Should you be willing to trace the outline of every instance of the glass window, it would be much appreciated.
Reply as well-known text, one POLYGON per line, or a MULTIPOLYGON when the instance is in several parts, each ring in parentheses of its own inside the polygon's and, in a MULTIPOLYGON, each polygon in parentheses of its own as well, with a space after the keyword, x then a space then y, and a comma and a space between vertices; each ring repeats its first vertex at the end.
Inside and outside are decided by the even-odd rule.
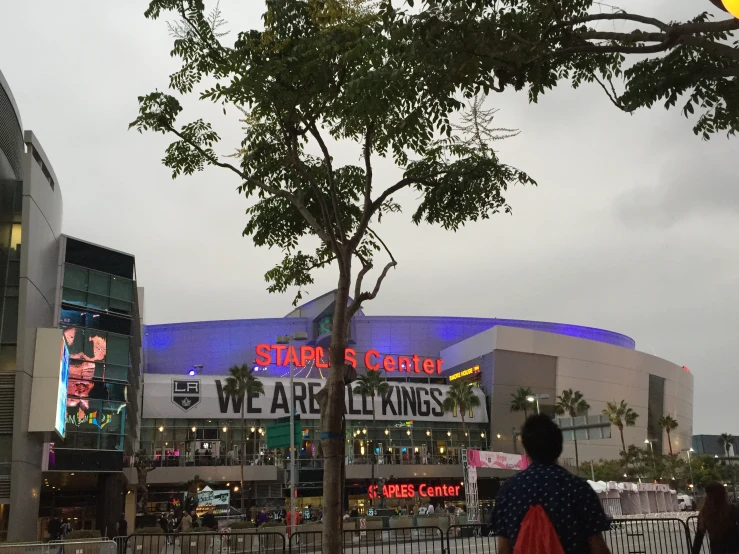
POLYGON ((2 343, 16 344, 17 340, 18 312, 18 305, 19 301, 17 297, 7 297, 4 304, 2 328, 2 335, 1 339, 2 343))
POLYGON ((108 336, 107 347, 107 356, 106 361, 112 364, 123 366, 129 366, 129 347, 130 339, 128 337, 111 334, 108 336))
MULTIPOLYGON (((67 264, 66 263, 64 271, 64 287, 68 287, 80 291, 87 291, 87 286, 88 272, 83 268, 67 264)), ((66 301, 66 294, 65 299, 66 301)))
POLYGON ((95 294, 101 296, 108 297, 110 290, 110 278, 107 274, 91 271, 89 273, 88 291, 92 294, 95 294))

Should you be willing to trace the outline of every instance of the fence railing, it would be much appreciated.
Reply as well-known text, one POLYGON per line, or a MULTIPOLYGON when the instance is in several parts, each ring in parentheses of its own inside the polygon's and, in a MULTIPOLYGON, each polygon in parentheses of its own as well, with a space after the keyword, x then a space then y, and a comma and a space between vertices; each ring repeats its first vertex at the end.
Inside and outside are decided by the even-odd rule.
POLYGON ((117 554, 117 547, 115 542, 111 540, 107 540, 91 539, 92 540, 66 541, 52 541, 45 543, 38 542, 30 543, 0 543, 0 554, 117 554))
MULTIPOLYGON (((103 541, 69 541, 44 543, 0 544, 0 554, 303 554, 321 553, 323 538, 320 524, 299 525, 294 533, 281 526, 218 532, 208 532, 139 534, 103 541)), ((497 538, 493 534, 490 526, 485 524, 455 524, 442 527, 418 518, 414 523, 386 522, 360 519, 356 521, 345 522, 341 534, 343 552, 349 554, 392 554, 401 553, 434 554, 497 554, 497 538)), ((690 554, 697 527, 697 519, 693 516, 684 521, 676 518, 647 519, 617 518, 612 520, 611 528, 602 535, 613 554, 690 554)), ((706 538, 700 554, 710 554, 710 546, 706 538)))

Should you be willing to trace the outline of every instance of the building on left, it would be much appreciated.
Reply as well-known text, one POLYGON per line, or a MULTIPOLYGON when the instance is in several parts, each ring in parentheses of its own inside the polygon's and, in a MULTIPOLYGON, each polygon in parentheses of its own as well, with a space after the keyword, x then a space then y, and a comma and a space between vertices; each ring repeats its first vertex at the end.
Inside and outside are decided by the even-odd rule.
POLYGON ((137 286, 135 257, 85 240, 62 235, 63 202, 60 184, 50 161, 33 131, 25 130, 10 87, 0 71, 0 503, 0 541, 35 540, 46 530, 41 528, 50 517, 68 518, 75 528, 95 528, 114 536, 116 523, 124 509, 128 485, 123 470, 125 460, 132 455, 139 436, 138 407, 141 395, 143 289, 137 286))

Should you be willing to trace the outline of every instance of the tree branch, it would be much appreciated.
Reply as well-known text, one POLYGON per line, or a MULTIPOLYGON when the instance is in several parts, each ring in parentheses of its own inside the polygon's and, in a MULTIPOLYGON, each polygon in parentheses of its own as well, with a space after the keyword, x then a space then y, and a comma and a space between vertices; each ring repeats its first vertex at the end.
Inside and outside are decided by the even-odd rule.
POLYGON ((288 191, 271 186, 256 180, 251 177, 231 164, 219 161, 215 156, 208 153, 202 147, 183 135, 182 133, 167 123, 164 128, 178 137, 197 151, 214 165, 231 170, 243 180, 264 191, 276 196, 287 199, 299 212, 310 226, 318 237, 326 243, 330 245, 330 237, 313 216, 307 209, 304 203, 294 195, 288 191))
POLYGON ((656 27, 666 32, 671 26, 657 19, 624 12, 610 14, 592 14, 552 25, 545 31, 544 36, 546 36, 552 31, 561 28, 569 27, 595 21, 614 20, 619 20, 639 22, 656 27))
POLYGON ((371 196, 373 173, 371 162, 371 148, 375 133, 374 123, 368 123, 363 150, 365 165, 365 178, 364 201, 364 211, 368 210, 371 205, 371 196))
POLYGON ((306 170, 305 165, 299 157, 297 146, 297 134, 286 129, 285 131, 287 146, 291 154, 291 162, 295 169, 305 178, 316 197, 322 216, 329 240, 325 243, 330 245, 335 254, 339 257, 340 267, 340 271, 343 272, 344 260, 343 252, 331 224, 331 219, 329 211, 320 188, 313 178, 309 171, 306 170))
POLYGON ((394 257, 385 243, 376 232, 375 232, 369 227, 367 227, 367 231, 373 235, 381 244, 384 248, 393 262, 397 262, 396 261, 394 257))
POLYGON ((382 283, 390 269, 396 266, 398 262, 392 261, 385 266, 381 274, 376 281, 375 286, 372 292, 363 292, 356 296, 354 300, 347 310, 347 318, 350 320, 361 307, 362 303, 365 301, 374 299, 379 292, 382 283))
POLYGON ((620 110, 628 112, 621 104, 618 99, 618 94, 616 93, 611 82, 611 91, 609 91, 603 82, 594 74, 591 74, 593 78, 601 87, 611 102, 620 110))
POLYGON ((307 128, 311 134, 318 143, 324 156, 324 162, 327 168, 327 179, 329 187, 330 195, 337 227, 341 241, 344 241, 346 237, 341 219, 341 214, 338 201, 337 193, 333 176, 333 172, 331 158, 327 147, 323 139, 314 122, 307 128))

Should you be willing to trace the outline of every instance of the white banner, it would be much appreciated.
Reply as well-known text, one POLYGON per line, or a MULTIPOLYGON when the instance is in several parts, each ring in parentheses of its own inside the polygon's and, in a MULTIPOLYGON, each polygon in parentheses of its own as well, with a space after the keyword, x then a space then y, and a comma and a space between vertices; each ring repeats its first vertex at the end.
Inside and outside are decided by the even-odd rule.
MULTIPOLYGON (((224 392, 226 376, 202 376, 195 378, 184 376, 144 374, 143 418, 223 419, 239 417, 241 412, 241 400, 224 392)), ((345 395, 346 416, 348 420, 371 420, 374 409, 377 421, 418 421, 461 422, 460 413, 443 412, 442 405, 449 387, 444 385, 390 382, 388 394, 375 398, 373 407, 371 398, 349 393, 349 385, 345 395)), ((260 378, 266 394, 247 398, 244 407, 245 416, 250 419, 275 419, 289 415, 288 389, 289 383, 288 379, 260 378)), ((316 395, 326 382, 320 379, 295 379, 294 394, 296 412, 304 419, 319 419, 320 413, 316 395)), ((465 421, 483 423, 488 421, 485 397, 481 389, 473 387, 481 405, 465 415, 465 421)))

